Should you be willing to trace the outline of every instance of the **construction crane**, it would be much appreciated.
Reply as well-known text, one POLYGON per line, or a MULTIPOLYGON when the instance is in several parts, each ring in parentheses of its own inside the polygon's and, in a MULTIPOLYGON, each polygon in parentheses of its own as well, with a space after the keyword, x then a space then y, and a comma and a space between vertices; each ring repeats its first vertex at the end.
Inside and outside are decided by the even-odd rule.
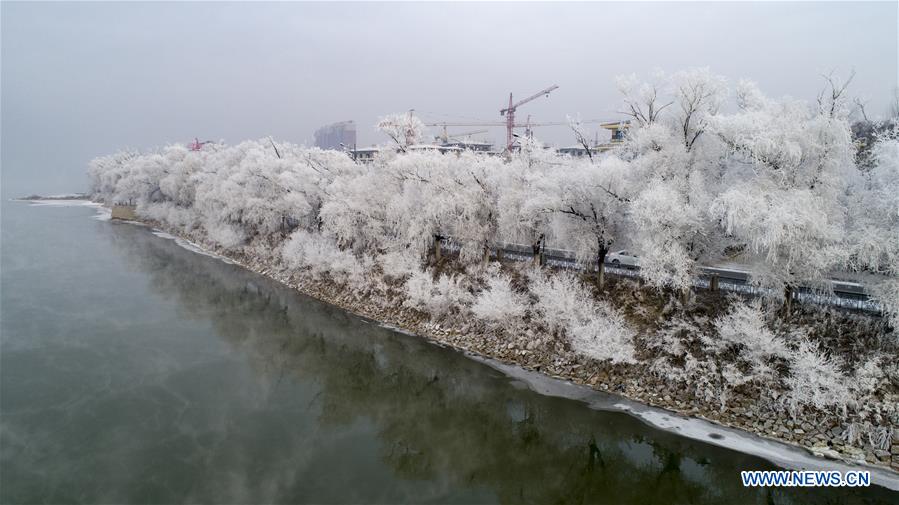
MULTIPOLYGON (((453 122, 425 123, 424 125, 430 127, 439 127, 443 128, 443 134, 441 138, 445 139, 469 134, 473 134, 486 132, 486 130, 479 130, 456 135, 446 135, 447 127, 508 127, 507 122, 486 122, 453 122)), ((527 122, 515 124, 512 127, 517 128, 525 127, 526 131, 526 136, 530 137, 532 133, 531 129, 535 127, 556 126, 569 126, 570 122, 530 122, 530 115, 527 122)), ((617 121, 613 121, 594 119, 578 121, 581 124, 607 124, 614 123, 617 121)))
POLYGON ((507 140, 506 149, 511 152, 513 143, 513 130, 516 125, 515 122, 515 113, 518 107, 538 98, 542 95, 549 96, 549 93, 558 88, 558 85, 554 85, 513 104, 513 96, 511 91, 509 97, 509 107, 500 110, 500 115, 506 117, 507 140))
MULTIPOLYGON (((433 127, 495 127, 506 126, 507 122, 492 122, 486 121, 484 122, 452 122, 424 123, 424 126, 433 127)), ((532 127, 555 126, 567 126, 571 123, 564 121, 562 122, 543 122, 517 123, 513 126, 516 128, 531 126, 532 127)), ((598 123, 602 124, 615 123, 619 121, 614 121, 594 119, 582 120, 578 123, 585 124, 594 124, 598 123)), ((450 135, 451 137, 460 135, 450 135)))
POLYGON ((202 147, 207 144, 212 144, 215 142, 211 141, 204 141, 202 142, 197 139, 199 138, 195 138, 194 142, 190 143, 188 146, 191 151, 198 151, 202 150, 202 147))
POLYGON ((447 131, 446 126, 447 125, 443 125, 443 133, 441 137, 440 137, 444 143, 448 143, 450 138, 455 138, 473 135, 482 133, 486 133, 489 131, 485 129, 474 130, 455 134, 450 135, 447 131))
POLYGON ((479 127, 484 127, 505 126, 506 122, 496 122, 485 121, 481 122, 446 122, 424 123, 424 126, 433 127, 470 127, 474 126, 479 127))

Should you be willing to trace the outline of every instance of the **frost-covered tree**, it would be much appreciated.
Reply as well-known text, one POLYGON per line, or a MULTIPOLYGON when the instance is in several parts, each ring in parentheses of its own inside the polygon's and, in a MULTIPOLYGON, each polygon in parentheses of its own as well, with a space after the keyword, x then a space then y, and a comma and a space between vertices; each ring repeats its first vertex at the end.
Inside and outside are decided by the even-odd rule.
POLYGON ((641 253, 641 273, 650 285, 686 290, 690 288, 699 261, 714 256, 716 243, 706 211, 719 183, 722 151, 717 140, 706 133, 727 93, 725 80, 704 69, 695 69, 667 76, 661 73, 654 74, 650 81, 640 84, 634 76, 619 79, 619 87, 624 95, 626 111, 634 120, 625 144, 618 156, 628 162, 630 187, 635 188, 629 204, 631 242, 641 253))
POLYGON ((441 241, 450 235, 451 226, 456 216, 456 203, 453 198, 456 188, 451 176, 446 173, 448 158, 438 153, 412 152, 391 160, 382 176, 394 178, 397 182, 399 188, 390 200, 386 213, 398 248, 409 250, 418 257, 425 258, 434 250, 435 255, 439 255, 441 241))
POLYGON ((890 129, 877 136, 871 150, 871 163, 869 167, 856 173, 846 193, 845 201, 848 220, 846 228, 850 262, 852 270, 874 273, 866 279, 871 294, 882 303, 893 327, 899 329, 899 123, 890 129))
POLYGON ((697 272, 698 260, 704 256, 711 244, 704 212, 701 204, 692 199, 683 191, 678 190, 677 185, 665 180, 652 179, 634 199, 630 214, 634 232, 632 239, 636 249, 641 251, 641 276, 651 285, 658 287, 670 287, 681 290, 689 290, 697 272))
POLYGON ((323 203, 320 215, 323 231, 335 237, 340 246, 351 248, 359 252, 366 250, 376 252, 403 249, 405 245, 398 242, 395 232, 397 228, 388 212, 393 198, 402 192, 402 185, 398 179, 388 176, 382 168, 363 165, 358 170, 348 172, 335 178, 326 190, 328 198, 323 203))
POLYGON ((741 82, 736 90, 737 112, 723 114, 719 111, 729 93, 725 80, 704 69, 691 69, 666 77, 661 73, 642 85, 633 77, 618 80, 625 97, 625 110, 636 122, 620 155, 630 166, 632 185, 638 188, 630 203, 632 243, 643 253, 642 273, 650 284, 688 289, 699 261, 715 261, 727 251, 742 251, 739 261, 749 263, 753 282, 774 296, 789 299, 795 286, 804 285, 825 289, 828 272, 845 261, 844 215, 840 201, 853 161, 853 148, 848 128, 845 86, 832 79, 816 106, 789 100, 777 101, 765 97, 753 83, 741 82))
POLYGON ((784 296, 788 305, 792 290, 801 285, 825 288, 828 271, 845 263, 845 248, 843 244, 843 215, 839 201, 853 162, 853 149, 844 107, 837 103, 815 108, 796 101, 775 101, 766 97, 751 83, 743 82, 738 94, 740 110, 735 114, 717 116, 710 127, 727 147, 725 186, 710 206, 710 213, 727 235, 743 245, 741 261, 749 264, 753 283, 769 288, 775 297, 784 296))
POLYGON ((317 231, 319 227, 319 214, 325 198, 325 190, 332 180, 343 172, 357 170, 357 166, 344 155, 335 151, 302 148, 281 143, 278 154, 273 150, 270 141, 266 140, 247 142, 210 154, 208 162, 212 169, 203 174, 198 185, 196 198, 198 209, 207 220, 210 236, 219 236, 233 247, 254 236, 278 233, 287 234, 297 228, 317 231))
POLYGON ((634 337, 635 333, 618 311, 604 301, 595 301, 586 288, 575 276, 568 272, 555 275, 551 275, 541 270, 534 269, 529 272, 529 290, 537 298, 536 312, 538 316, 551 332, 565 335, 571 342, 573 348, 579 353, 598 360, 609 360, 614 363, 635 361, 634 337))
POLYGON ((341 249, 331 240, 316 233, 310 233, 304 230, 298 230, 291 235, 282 248, 281 255, 287 267, 294 269, 308 270, 315 279, 329 278, 343 284, 348 284, 357 291, 364 292, 370 283, 367 275, 371 270, 373 262, 370 256, 364 255, 360 259, 350 251, 341 249))
POLYGON ((511 284, 511 280, 508 275, 497 272, 489 272, 486 281, 486 288, 478 294, 472 306, 471 310, 475 317, 497 326, 508 329, 514 328, 528 310, 529 303, 526 295, 515 291, 511 284))
POLYGON ((559 181, 560 195, 555 208, 556 214, 555 226, 557 239, 568 248, 573 250, 580 261, 587 265, 596 265, 599 287, 604 285, 604 266, 606 257, 612 245, 625 235, 628 214, 629 196, 632 190, 629 186, 629 166, 617 157, 606 157, 598 165, 582 160, 573 161, 567 170, 558 172, 555 176, 559 181))
POLYGON ((91 193, 99 200, 112 204, 129 202, 141 196, 137 190, 124 187, 123 179, 127 177, 133 168, 132 162, 141 155, 137 151, 124 150, 114 154, 95 158, 89 164, 88 172, 91 182, 91 193))
MULTIPOLYGON (((394 279, 409 279, 432 253, 438 259, 442 241, 450 239, 461 246, 460 259, 465 264, 482 263, 498 241, 530 245, 538 262, 546 245, 572 250, 583 264, 597 267, 602 285, 604 259, 612 246, 625 244, 639 252, 642 275, 651 286, 688 290, 703 264, 724 259, 744 263, 752 282, 773 297, 791 299, 790 291, 801 285, 826 289, 831 271, 847 267, 872 274, 866 284, 894 319, 899 311, 899 235, 897 127, 885 128, 866 145, 870 155, 863 166, 855 167, 856 153, 848 123, 846 84, 832 77, 817 103, 770 99, 752 83, 740 82, 731 93, 726 80, 704 68, 668 74, 656 73, 643 83, 634 76, 619 78, 625 113, 633 119, 623 146, 590 159, 561 156, 529 137, 520 139, 519 150, 502 159, 467 152, 458 156, 404 149, 420 140, 424 125, 410 113, 387 116, 378 125, 399 145, 368 165, 357 165, 343 153, 274 142, 269 138, 232 145, 209 144, 196 151, 177 144, 142 154, 128 151, 92 161, 90 171, 94 196, 108 203, 132 203, 140 216, 188 231, 199 240, 243 254, 269 254, 290 238, 317 240, 360 259, 367 255, 394 279), (736 108, 723 107, 729 96, 734 95, 736 108), (408 268, 397 264, 412 259, 408 268)), ((576 119, 571 128, 585 147, 590 147, 576 119)))
POLYGON ((676 73, 672 78, 672 85, 675 89, 674 96, 678 107, 675 119, 682 135, 685 148, 689 153, 708 128, 710 119, 715 116, 727 96, 728 92, 726 81, 722 76, 712 74, 708 68, 695 68, 676 73))
POLYGON ((425 312, 438 319, 449 315, 467 311, 473 298, 470 292, 466 287, 463 279, 458 276, 450 276, 442 273, 435 281, 430 271, 414 273, 405 285, 406 306, 425 312))
POLYGON ((672 105, 673 101, 666 101, 659 95, 664 93, 666 76, 661 70, 655 70, 648 81, 641 82, 635 74, 617 76, 616 81, 619 92, 623 95, 624 108, 621 112, 630 117, 641 127, 649 126, 656 122, 663 110, 672 105))
POLYGON ((768 380, 776 377, 776 373, 772 366, 773 360, 790 360, 790 351, 782 335, 777 335, 768 326, 764 311, 759 303, 735 303, 727 313, 714 321, 714 327, 718 335, 705 338, 705 342, 711 350, 737 356, 742 362, 742 372, 738 383, 756 380, 768 380))
POLYGON ((519 150, 511 155, 509 162, 498 167, 491 172, 496 187, 500 189, 497 199, 499 236, 501 240, 530 245, 536 263, 540 263, 546 243, 553 239, 555 231, 552 221, 559 205, 561 193, 559 173, 567 164, 561 157, 543 147, 539 141, 531 137, 521 139, 519 150))
POLYGON ((502 160, 495 158, 488 158, 472 153, 465 153, 458 157, 451 155, 443 156, 447 161, 447 169, 440 174, 449 179, 441 185, 452 188, 451 193, 442 195, 455 210, 449 213, 449 234, 462 245, 461 259, 466 262, 476 262, 488 259, 489 254, 497 240, 498 232, 499 211, 497 207, 499 194, 502 189, 491 176, 502 164, 502 160))
POLYGON ((380 119, 376 125, 377 129, 388 136, 398 147, 404 153, 409 146, 420 143, 425 134, 425 127, 424 123, 410 112, 403 114, 390 114, 380 119))

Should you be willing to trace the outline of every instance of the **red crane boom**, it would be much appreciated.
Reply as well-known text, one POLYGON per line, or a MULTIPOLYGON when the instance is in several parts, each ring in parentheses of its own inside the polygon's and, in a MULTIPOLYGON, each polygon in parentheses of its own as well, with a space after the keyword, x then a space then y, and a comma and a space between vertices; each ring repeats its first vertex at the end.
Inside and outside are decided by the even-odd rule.
POLYGON ((511 152, 512 148, 513 130, 515 126, 515 113, 518 107, 535 99, 543 95, 548 96, 550 92, 551 92, 559 87, 558 85, 553 85, 535 94, 513 104, 513 96, 510 92, 509 99, 509 107, 500 110, 501 116, 506 116, 507 142, 506 149, 511 152))

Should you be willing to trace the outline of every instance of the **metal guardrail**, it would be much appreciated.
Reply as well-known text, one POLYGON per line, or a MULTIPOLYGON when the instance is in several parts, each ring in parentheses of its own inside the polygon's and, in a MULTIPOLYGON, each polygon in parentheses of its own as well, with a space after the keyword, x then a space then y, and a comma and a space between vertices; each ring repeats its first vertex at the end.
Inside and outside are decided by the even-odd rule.
MULTIPOLYGON (((882 314, 883 305, 869 298, 863 287, 853 283, 834 281, 836 288, 832 294, 804 288, 795 289, 792 294, 793 300, 802 303, 829 306, 845 309, 882 314)), ((759 297, 769 294, 769 290, 752 285, 749 281, 749 274, 745 272, 729 270, 717 267, 701 267, 705 274, 692 280, 694 288, 703 289, 710 289, 712 276, 718 276, 718 289, 752 297, 759 297)), ((594 265, 587 266, 576 260, 574 254, 568 250, 546 249, 544 253, 545 264, 552 267, 568 269, 597 271, 594 265)), ((493 258, 497 251, 501 251, 504 259, 521 262, 533 261, 534 255, 530 247, 517 244, 501 244, 490 254, 493 258)), ((605 262, 605 272, 610 275, 621 277, 640 278, 639 267, 621 267, 605 262)), ((448 252, 457 252, 461 250, 461 244, 450 239, 442 239, 442 249, 448 252)))

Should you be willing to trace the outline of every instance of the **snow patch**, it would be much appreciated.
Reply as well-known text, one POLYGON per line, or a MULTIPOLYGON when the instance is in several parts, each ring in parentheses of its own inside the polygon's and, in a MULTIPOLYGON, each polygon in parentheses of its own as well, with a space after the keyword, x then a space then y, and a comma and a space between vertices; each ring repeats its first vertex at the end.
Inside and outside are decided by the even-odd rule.
POLYGON ((99 221, 111 221, 111 209, 99 205, 96 209, 96 213, 92 218, 99 221))
POLYGON ((229 264, 237 264, 236 262, 228 258, 208 251, 204 249, 199 245, 184 239, 159 230, 153 230, 152 233, 156 236, 164 239, 173 240, 176 244, 185 249, 194 253, 203 255, 217 259, 229 264))
POLYGON ((40 200, 24 200, 32 206, 48 206, 71 207, 79 207, 83 206, 90 207, 102 207, 102 204, 85 199, 61 199, 57 200, 53 199, 44 199, 40 200))

